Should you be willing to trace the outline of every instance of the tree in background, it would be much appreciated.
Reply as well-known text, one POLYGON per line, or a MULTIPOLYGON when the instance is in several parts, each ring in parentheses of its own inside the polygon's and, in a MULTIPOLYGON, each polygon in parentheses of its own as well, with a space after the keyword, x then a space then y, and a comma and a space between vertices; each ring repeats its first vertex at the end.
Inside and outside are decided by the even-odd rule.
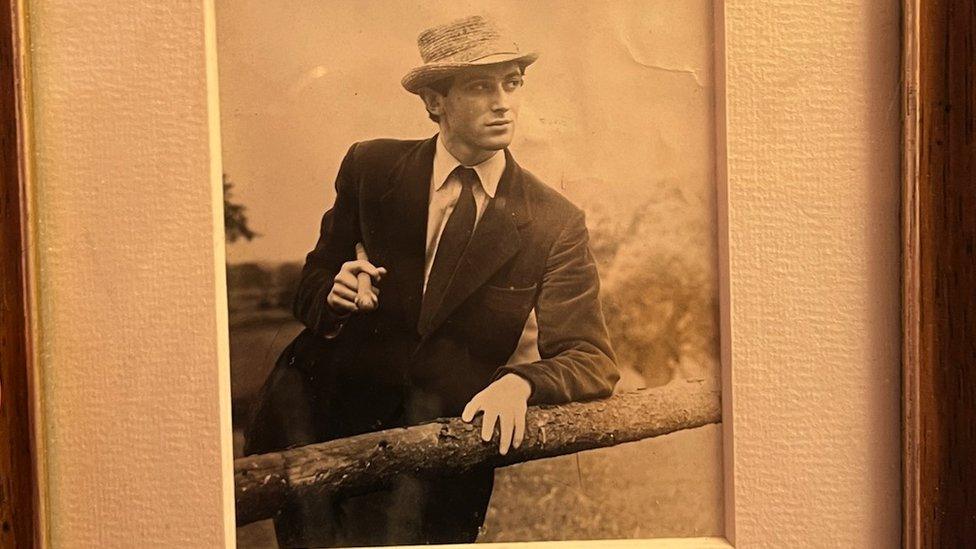
MULTIPOLYGON (((271 273, 262 266, 255 263, 247 263, 238 265, 227 265, 228 306, 231 312, 257 307, 266 308, 270 305, 269 297, 270 293, 271 273)), ((250 228, 245 206, 233 201, 232 191, 234 184, 226 173, 222 176, 225 237, 226 243, 233 243, 241 239, 249 241, 260 235, 250 228)))
POLYGON ((234 185, 229 179, 228 174, 223 174, 222 182, 223 186, 224 215, 225 229, 225 237, 227 242, 232 243, 242 238, 249 241, 260 235, 252 230, 249 226, 246 214, 246 207, 232 201, 232 194, 231 190, 234 185))

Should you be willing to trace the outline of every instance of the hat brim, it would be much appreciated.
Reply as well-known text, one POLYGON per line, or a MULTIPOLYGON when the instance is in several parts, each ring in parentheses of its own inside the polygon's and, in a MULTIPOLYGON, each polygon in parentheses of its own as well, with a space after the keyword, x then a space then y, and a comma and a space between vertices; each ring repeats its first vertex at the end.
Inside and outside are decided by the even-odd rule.
POLYGON ((526 67, 537 60, 539 56, 537 52, 527 52, 529 53, 499 54, 493 55, 469 62, 456 62, 430 63, 413 69, 404 76, 401 83, 406 90, 415 94, 419 94, 421 90, 433 83, 449 77, 454 73, 466 68, 513 62, 517 62, 526 67))

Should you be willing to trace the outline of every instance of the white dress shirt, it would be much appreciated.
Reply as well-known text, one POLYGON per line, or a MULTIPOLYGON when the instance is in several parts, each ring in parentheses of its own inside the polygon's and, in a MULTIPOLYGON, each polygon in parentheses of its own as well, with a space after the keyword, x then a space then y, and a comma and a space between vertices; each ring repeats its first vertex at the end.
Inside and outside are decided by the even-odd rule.
MULTIPOLYGON (((436 144, 430 187, 426 240, 426 249, 424 279, 425 290, 441 235, 461 193, 462 184, 452 173, 456 167, 463 164, 448 151, 439 135, 436 144)), ((490 158, 476 165, 467 167, 474 169, 482 184, 474 186, 472 190, 476 205, 476 227, 497 191, 498 185, 506 165, 505 154, 499 151, 490 158)), ((534 308, 530 313, 515 351, 505 365, 509 365, 540 360, 538 349, 538 325, 534 308)))

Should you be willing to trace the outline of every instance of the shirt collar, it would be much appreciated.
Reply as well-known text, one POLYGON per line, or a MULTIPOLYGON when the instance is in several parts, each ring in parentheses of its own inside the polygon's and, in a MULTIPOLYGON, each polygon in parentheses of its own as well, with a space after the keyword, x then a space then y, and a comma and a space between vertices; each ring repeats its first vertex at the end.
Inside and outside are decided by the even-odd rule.
MULTIPOLYGON (((476 165, 470 167, 474 169, 478 175, 485 193, 493 199, 495 194, 506 164, 505 154, 496 151, 490 158, 476 165)), ((447 149, 439 135, 438 134, 433 164, 432 182, 434 191, 439 190, 445 183, 448 177, 458 165, 463 165, 447 149)))

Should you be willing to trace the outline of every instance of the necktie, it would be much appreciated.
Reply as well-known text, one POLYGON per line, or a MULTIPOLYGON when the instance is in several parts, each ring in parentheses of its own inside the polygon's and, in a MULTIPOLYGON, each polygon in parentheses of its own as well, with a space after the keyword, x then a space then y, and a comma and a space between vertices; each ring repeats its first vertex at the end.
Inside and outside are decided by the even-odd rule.
POLYGON ((476 172, 470 168, 459 166, 452 173, 461 183, 462 189, 458 199, 440 237, 422 301, 418 327, 421 333, 427 332, 435 314, 442 302, 456 271, 461 257, 472 235, 476 218, 476 204, 473 193, 474 184, 480 184, 480 180, 476 172))

